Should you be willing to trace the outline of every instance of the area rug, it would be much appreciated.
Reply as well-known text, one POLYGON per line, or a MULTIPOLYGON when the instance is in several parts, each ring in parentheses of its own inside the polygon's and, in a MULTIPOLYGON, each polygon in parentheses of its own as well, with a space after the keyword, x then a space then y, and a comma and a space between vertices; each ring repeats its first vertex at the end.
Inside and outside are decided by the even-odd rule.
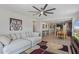
POLYGON ((41 46, 40 47, 39 49, 36 49, 29 54, 55 54, 47 51, 46 50, 48 47, 46 45, 47 42, 43 41, 39 44, 37 44, 41 46), (42 43, 42 44, 41 45, 41 43, 42 43), (43 44, 44 44, 44 45, 43 46, 43 44))
POLYGON ((55 54, 47 51, 44 51, 46 50, 39 48, 41 49, 37 49, 30 53, 33 54, 55 54))
POLYGON ((60 50, 68 52, 68 47, 64 45, 63 44, 63 48, 59 49, 60 50))
POLYGON ((44 50, 40 48, 41 49, 37 49, 30 53, 33 54, 41 54, 45 51, 44 50))
POLYGON ((40 48, 45 49, 47 49, 47 41, 43 41, 38 44, 40 47, 40 48))

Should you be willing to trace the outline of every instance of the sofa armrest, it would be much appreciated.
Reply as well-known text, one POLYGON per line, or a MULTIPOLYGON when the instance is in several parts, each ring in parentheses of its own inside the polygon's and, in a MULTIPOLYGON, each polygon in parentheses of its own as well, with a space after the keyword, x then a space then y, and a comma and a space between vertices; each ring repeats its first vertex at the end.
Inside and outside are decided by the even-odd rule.
POLYGON ((42 37, 37 37, 40 39, 42 39, 42 37))
POLYGON ((1 42, 0 44, 0 54, 4 53, 3 52, 3 46, 1 42))

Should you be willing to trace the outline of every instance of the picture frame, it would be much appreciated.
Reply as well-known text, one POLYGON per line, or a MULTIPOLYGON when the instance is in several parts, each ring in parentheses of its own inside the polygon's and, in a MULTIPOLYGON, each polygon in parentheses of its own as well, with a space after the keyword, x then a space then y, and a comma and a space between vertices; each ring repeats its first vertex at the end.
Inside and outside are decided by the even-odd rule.
POLYGON ((10 29, 9 27, 10 31, 17 31, 22 30, 22 20, 13 18, 10 18, 10 29))

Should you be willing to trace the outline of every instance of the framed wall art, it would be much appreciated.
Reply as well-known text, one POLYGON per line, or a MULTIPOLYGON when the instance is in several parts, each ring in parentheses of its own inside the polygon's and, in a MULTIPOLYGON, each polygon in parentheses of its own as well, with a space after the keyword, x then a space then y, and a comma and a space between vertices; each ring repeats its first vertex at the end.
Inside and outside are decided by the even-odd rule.
POLYGON ((9 27, 10 31, 17 31, 22 30, 22 20, 13 18, 10 18, 10 29, 9 27))

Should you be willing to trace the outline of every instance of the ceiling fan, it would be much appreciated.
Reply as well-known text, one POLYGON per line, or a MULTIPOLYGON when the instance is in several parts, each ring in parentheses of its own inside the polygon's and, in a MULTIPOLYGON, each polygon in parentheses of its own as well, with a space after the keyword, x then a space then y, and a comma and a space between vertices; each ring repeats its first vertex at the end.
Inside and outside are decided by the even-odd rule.
POLYGON ((37 7, 33 6, 32 7, 38 11, 30 11, 28 12, 33 12, 34 14, 32 15, 39 15, 39 18, 42 14, 43 15, 47 16, 47 14, 53 14, 55 13, 49 11, 56 10, 56 8, 48 9, 46 11, 46 7, 49 5, 47 4, 45 4, 45 6, 39 9, 37 7))

